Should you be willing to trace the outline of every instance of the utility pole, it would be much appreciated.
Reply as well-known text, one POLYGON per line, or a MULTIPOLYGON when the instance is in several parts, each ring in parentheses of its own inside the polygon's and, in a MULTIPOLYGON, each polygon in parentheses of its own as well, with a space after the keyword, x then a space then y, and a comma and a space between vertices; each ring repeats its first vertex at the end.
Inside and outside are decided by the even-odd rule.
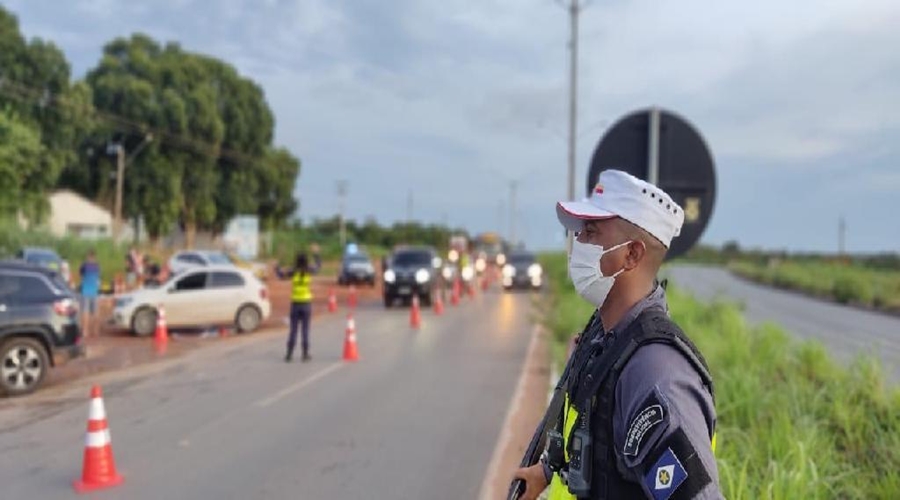
POLYGON ((124 146, 120 143, 115 146, 115 151, 117 160, 116 183, 116 189, 114 209, 113 236, 114 241, 118 241, 121 233, 122 219, 122 203, 124 184, 125 156, 124 146))
MULTIPOLYGON (((580 12, 587 6, 588 0, 568 0, 568 5, 561 0, 557 0, 558 3, 568 10, 570 17, 570 40, 569 44, 570 54, 570 78, 569 101, 569 133, 568 156, 568 183, 567 200, 575 200, 576 141, 577 135, 577 73, 578 51, 578 19, 580 12)), ((567 231, 567 252, 571 252, 573 233, 567 231)))
POLYGON ((515 248, 516 244, 516 226, 515 222, 516 214, 516 193, 518 181, 512 180, 510 183, 510 203, 509 242, 511 246, 515 248))
MULTIPOLYGON (((153 139, 153 135, 148 133, 144 137, 142 141, 126 159, 125 148, 121 142, 107 147, 107 154, 115 154, 117 159, 116 180, 116 188, 114 205, 113 224, 113 235, 114 241, 118 241, 121 234, 122 224, 122 211, 125 169, 134 159, 153 139)), ((137 226, 133 229, 137 232, 137 226)))
POLYGON ((346 237, 345 218, 344 214, 345 210, 345 198, 348 187, 348 180, 339 180, 337 183, 337 192, 339 200, 339 223, 340 245, 342 249, 346 246, 346 237))

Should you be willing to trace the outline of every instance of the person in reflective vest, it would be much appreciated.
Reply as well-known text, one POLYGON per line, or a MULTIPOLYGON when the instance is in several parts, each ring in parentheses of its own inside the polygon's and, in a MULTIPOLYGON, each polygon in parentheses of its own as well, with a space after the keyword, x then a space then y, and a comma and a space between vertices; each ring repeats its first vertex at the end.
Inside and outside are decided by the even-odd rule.
POLYGON ((318 252, 314 250, 315 263, 311 266, 306 252, 297 255, 294 268, 290 274, 292 283, 291 292, 290 325, 285 361, 291 362, 296 344, 298 324, 301 328, 301 343, 302 355, 301 360, 305 362, 311 360, 310 351, 309 334, 312 311, 311 305, 313 298, 311 287, 311 276, 319 271, 321 267, 321 261, 318 252))
POLYGON ((569 273, 578 294, 597 308, 572 354, 570 374, 565 382, 566 400, 547 439, 548 447, 537 465, 516 471, 515 476, 526 481, 525 500, 535 499, 549 484, 550 500, 641 498, 722 498, 714 455, 716 419, 713 384, 704 358, 684 332, 669 318, 664 287, 655 279, 673 238, 678 235, 684 220, 682 209, 661 189, 620 170, 604 170, 591 196, 582 202, 558 202, 557 215, 561 223, 576 234, 569 260, 569 273))

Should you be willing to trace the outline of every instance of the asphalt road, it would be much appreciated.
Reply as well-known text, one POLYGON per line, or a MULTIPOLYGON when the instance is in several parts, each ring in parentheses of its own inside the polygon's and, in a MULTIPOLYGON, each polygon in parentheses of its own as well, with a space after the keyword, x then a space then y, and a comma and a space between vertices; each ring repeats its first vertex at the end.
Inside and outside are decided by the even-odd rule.
MULTIPOLYGON (((410 330, 407 309, 386 311, 373 305, 356 311, 360 362, 341 362, 345 316, 328 316, 313 325, 313 362, 283 363, 283 335, 264 335, 233 346, 214 346, 158 369, 112 377, 103 385, 115 459, 126 483, 94 495, 106 499, 231 499, 334 498, 449 499, 476 498, 513 395, 532 332, 529 295, 506 295, 494 292, 448 309, 442 318, 424 312, 425 325, 418 331, 410 330)), ((3 499, 41 499, 76 498, 70 482, 80 475, 90 380, 24 399, 0 401, 0 481, 3 499)))
POLYGON ((860 354, 875 355, 881 360, 887 379, 896 384, 900 381, 900 318, 888 315, 814 299, 800 294, 759 285, 736 277, 722 268, 690 265, 679 265, 670 267, 668 272, 673 282, 702 299, 722 298, 743 304, 745 316, 753 323, 771 321, 779 324, 799 338, 820 340, 840 361, 848 362, 860 354))

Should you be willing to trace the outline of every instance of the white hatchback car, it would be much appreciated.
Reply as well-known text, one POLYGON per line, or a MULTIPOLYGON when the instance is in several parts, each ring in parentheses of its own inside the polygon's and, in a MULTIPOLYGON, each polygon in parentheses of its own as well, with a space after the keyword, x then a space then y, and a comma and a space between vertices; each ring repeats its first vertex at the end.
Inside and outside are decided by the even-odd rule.
POLYGON ((117 326, 131 330, 136 336, 146 336, 155 333, 158 305, 164 308, 167 325, 175 327, 191 327, 234 324, 240 333, 254 331, 272 313, 267 287, 249 271, 228 265, 216 265, 184 271, 157 288, 143 288, 116 298, 112 321, 117 326))

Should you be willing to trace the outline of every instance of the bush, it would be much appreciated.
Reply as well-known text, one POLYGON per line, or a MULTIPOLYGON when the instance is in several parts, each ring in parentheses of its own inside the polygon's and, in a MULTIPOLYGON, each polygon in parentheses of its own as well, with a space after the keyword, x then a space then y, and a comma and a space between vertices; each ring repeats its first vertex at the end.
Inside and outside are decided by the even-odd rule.
POLYGON ((838 302, 846 304, 849 303, 859 303, 868 305, 873 303, 874 292, 871 283, 860 277, 845 275, 835 279, 832 291, 832 295, 838 302))

